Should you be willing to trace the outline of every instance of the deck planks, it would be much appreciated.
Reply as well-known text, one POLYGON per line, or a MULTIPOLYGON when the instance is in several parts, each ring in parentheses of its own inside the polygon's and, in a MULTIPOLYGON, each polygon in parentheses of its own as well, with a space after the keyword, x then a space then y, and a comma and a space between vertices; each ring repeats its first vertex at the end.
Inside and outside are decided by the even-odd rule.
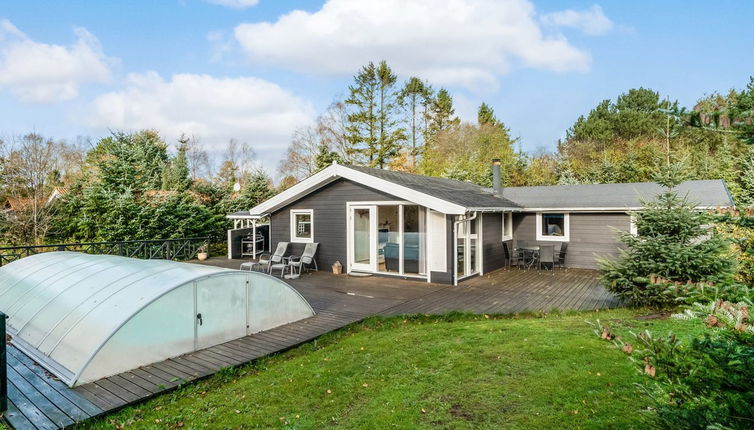
MULTIPOLYGON (((602 287, 595 271, 574 269, 557 270, 553 273, 512 269, 498 271, 464 281, 458 286, 441 285, 397 278, 336 276, 322 272, 308 274, 290 282, 309 302, 317 313, 314 317, 153 364, 71 389, 51 375, 11 344, 8 348, 9 384, 9 408, 4 418, 15 429, 55 429, 65 427, 144 400, 184 384, 213 374, 224 368, 246 363, 293 347, 372 315, 437 314, 458 311, 488 314, 575 309, 579 311, 619 306, 619 301, 602 287)), ((209 260, 208 264, 237 268, 237 260, 209 260)))

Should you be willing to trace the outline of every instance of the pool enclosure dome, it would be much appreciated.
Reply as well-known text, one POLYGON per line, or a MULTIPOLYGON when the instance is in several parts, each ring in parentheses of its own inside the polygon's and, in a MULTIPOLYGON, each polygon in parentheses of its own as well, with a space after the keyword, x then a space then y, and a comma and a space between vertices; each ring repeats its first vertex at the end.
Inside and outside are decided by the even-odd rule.
POLYGON ((109 255, 93 255, 71 252, 50 252, 23 258, 0 268, 0 310, 8 315, 7 325, 13 344, 72 387, 217 344, 313 316, 314 312, 306 300, 288 284, 265 274, 162 260, 141 260, 109 255))

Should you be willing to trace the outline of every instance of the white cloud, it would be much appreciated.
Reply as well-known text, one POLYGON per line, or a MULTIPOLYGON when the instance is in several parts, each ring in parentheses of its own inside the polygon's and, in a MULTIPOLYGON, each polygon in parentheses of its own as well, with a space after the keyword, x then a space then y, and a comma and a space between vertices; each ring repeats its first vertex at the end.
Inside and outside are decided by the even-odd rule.
POLYGON ((254 6, 258 4, 259 0, 206 0, 207 2, 218 5, 239 9, 246 8, 254 6))
POLYGON ((208 151, 217 153, 223 150, 231 137, 250 144, 264 162, 272 162, 285 150, 294 128, 309 123, 314 114, 313 109, 308 103, 273 83, 255 77, 218 78, 207 75, 189 74, 177 74, 167 81, 154 71, 141 74, 130 74, 125 89, 104 94, 96 98, 93 103, 91 125, 100 128, 132 131, 147 128, 157 129, 166 141, 173 142, 183 133, 198 137, 208 151))
POLYGON ((558 27, 567 27, 577 29, 588 35, 602 35, 607 33, 614 28, 614 24, 610 19, 604 15, 602 8, 598 5, 594 5, 589 9, 584 11, 566 10, 544 15, 542 19, 544 23, 558 27))
POLYGON ((97 39, 83 28, 75 28, 76 42, 69 46, 58 45, 35 42, 17 28, 9 20, 0 20, 0 87, 6 87, 23 102, 34 103, 46 103, 73 99, 77 96, 80 84, 95 82, 106 82, 111 78, 110 64, 113 61, 105 56, 97 39))
POLYGON ((487 85, 495 85, 499 76, 505 74, 515 65, 557 71, 585 71, 589 69, 591 59, 588 53, 573 46, 560 34, 544 35, 534 7, 528 0, 418 0, 410 2, 403 0, 328 0, 316 13, 296 10, 282 16, 275 22, 244 23, 235 28, 235 37, 253 62, 276 65, 304 72, 337 75, 351 75, 367 62, 385 59, 401 75, 415 74, 440 84, 456 84, 478 89, 487 85))

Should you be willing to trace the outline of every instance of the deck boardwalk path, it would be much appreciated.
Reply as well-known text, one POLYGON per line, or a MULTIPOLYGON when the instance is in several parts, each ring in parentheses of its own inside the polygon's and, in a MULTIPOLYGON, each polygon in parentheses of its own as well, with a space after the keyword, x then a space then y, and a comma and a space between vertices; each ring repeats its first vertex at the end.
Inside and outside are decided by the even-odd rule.
MULTIPOLYGON (((396 278, 335 276, 324 272, 308 274, 290 282, 309 302, 317 313, 314 317, 140 368, 71 389, 51 375, 11 344, 8 349, 9 407, 4 419, 16 429, 58 429, 143 401, 185 383, 211 375, 223 368, 242 364, 298 345, 372 315, 437 314, 458 311, 481 313, 505 313, 559 309, 591 310, 618 306, 619 302, 601 286, 594 270, 558 270, 555 274, 515 270, 502 270, 466 281, 457 287, 396 278)), ((239 262, 213 258, 205 263, 228 268, 237 268, 239 262)))

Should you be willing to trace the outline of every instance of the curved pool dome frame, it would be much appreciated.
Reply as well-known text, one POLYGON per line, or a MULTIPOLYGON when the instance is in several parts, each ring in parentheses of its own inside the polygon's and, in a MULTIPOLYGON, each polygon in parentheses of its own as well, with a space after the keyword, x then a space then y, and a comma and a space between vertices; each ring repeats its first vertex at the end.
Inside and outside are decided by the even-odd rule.
POLYGON ((50 252, 23 258, 0 268, 0 310, 8 315, 8 331, 15 345, 71 387, 79 385, 313 316, 314 312, 308 302, 287 283, 265 274, 162 260, 141 260, 109 255, 93 255, 71 252, 50 252))

